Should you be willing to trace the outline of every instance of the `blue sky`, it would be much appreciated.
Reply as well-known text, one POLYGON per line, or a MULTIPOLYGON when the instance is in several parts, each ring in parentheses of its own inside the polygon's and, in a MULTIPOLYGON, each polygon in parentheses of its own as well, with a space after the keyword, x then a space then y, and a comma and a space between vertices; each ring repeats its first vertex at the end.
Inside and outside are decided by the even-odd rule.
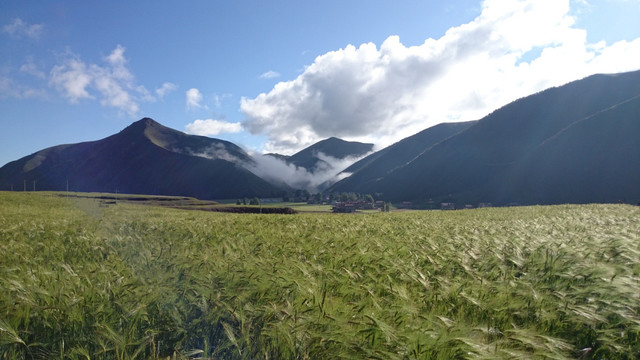
POLYGON ((576 0, 320 1, 57 1, 35 2, 7 0, 0 2, 0 165, 53 145, 101 139, 115 133, 142 117, 150 117, 174 129, 230 140, 252 152, 277 152, 289 154, 330 136, 376 143, 380 148, 440 122, 474 120, 515 99, 595 73, 628 71, 640 69, 640 0, 576 0))

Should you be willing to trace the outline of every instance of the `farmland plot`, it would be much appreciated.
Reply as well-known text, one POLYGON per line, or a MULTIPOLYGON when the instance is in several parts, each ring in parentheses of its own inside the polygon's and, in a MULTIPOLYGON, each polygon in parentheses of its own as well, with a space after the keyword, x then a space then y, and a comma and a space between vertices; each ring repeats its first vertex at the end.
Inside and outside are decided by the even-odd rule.
POLYGON ((354 215, 318 214, 276 215, 207 213, 117 203, 108 205, 95 201, 63 199, 51 194, 1 193, 0 200, 0 359, 56 358, 107 359, 209 358, 214 359, 331 359, 576 358, 639 359, 640 353, 640 209, 625 204, 481 209, 450 212, 413 212, 354 215))

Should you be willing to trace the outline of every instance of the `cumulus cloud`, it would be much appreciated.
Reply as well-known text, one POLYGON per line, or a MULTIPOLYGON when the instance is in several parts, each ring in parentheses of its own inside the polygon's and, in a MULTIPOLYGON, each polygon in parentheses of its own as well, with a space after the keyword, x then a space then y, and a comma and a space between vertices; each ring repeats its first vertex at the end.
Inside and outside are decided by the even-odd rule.
POLYGON ((203 97, 200 91, 196 88, 192 88, 188 90, 187 90, 185 94, 186 104, 187 110, 190 110, 199 108, 203 107, 201 103, 203 98, 203 97))
POLYGON ((19 18, 16 18, 10 23, 3 26, 3 32, 7 33, 12 36, 21 37, 26 37, 34 39, 38 39, 40 36, 44 27, 42 24, 29 24, 19 18))
POLYGON ((386 145, 441 122, 474 120, 511 101, 552 86, 556 86, 597 72, 617 72, 637 69, 640 50, 640 39, 628 42, 588 44, 586 30, 575 27, 575 20, 570 14, 570 0, 484 0, 480 15, 470 22, 450 29, 439 39, 428 38, 422 45, 405 46, 396 35, 388 37, 379 47, 372 43, 346 47, 317 57, 296 79, 278 83, 267 93, 263 93, 252 99, 242 97, 241 110, 245 116, 245 128, 254 134, 266 134, 269 140, 264 148, 270 152, 291 153, 329 136, 337 136, 352 140, 371 141, 386 145))
POLYGON ((191 123, 186 125, 185 129, 187 133, 196 135, 209 136, 214 136, 218 135, 222 133, 237 133, 243 130, 242 124, 238 122, 232 123, 220 120, 212 119, 208 119, 202 120, 198 119, 191 123))
POLYGON ((280 73, 277 72, 272 70, 270 70, 260 75, 259 78, 264 79, 269 79, 276 78, 280 76, 280 73))
POLYGON ((50 73, 50 84, 59 91, 73 103, 83 99, 98 99, 103 106, 114 107, 134 117, 139 111, 139 102, 156 100, 143 86, 136 84, 135 78, 126 66, 127 60, 124 55, 125 48, 119 45, 105 58, 105 65, 87 64, 76 56, 72 56, 62 63, 53 67, 50 73))

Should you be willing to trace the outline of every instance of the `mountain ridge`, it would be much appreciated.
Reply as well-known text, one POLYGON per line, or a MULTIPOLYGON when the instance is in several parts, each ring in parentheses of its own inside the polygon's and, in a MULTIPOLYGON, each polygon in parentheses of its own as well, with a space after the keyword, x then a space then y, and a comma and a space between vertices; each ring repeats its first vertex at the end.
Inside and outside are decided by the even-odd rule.
POLYGON ((74 191, 101 192, 124 192, 136 194, 149 194, 191 196, 206 199, 234 198, 248 196, 277 196, 280 190, 239 165, 217 155, 228 154, 252 161, 239 147, 228 142, 185 134, 163 126, 149 118, 143 118, 115 134, 100 140, 54 146, 37 152, 7 164, 0 169, 0 184, 16 184, 24 181, 33 182, 38 190, 65 190, 68 186, 74 191), (209 156, 195 156, 188 151, 206 150, 211 148, 219 152, 209 152, 209 156))
POLYGON ((501 204, 551 204, 567 202, 580 203, 617 201, 620 193, 612 188, 624 189, 627 198, 640 199, 640 192, 635 184, 640 183, 640 162, 631 162, 640 151, 638 136, 639 111, 635 110, 636 101, 631 99, 640 94, 640 71, 611 75, 595 75, 519 99, 495 110, 465 130, 437 144, 407 164, 401 166, 383 177, 341 189, 347 191, 355 189, 367 193, 383 193, 389 200, 398 201, 406 200, 455 202, 475 204, 482 202, 501 204), (605 166, 603 162, 591 165, 586 155, 575 154, 577 148, 588 155, 589 140, 600 139, 604 154, 615 148, 619 138, 626 141, 626 149, 620 149, 617 158, 606 157, 611 163, 607 167, 618 173, 628 173, 627 177, 613 181, 597 173, 598 166, 605 166), (546 157, 532 156, 541 144, 557 135, 574 133, 571 125, 592 116, 590 133, 584 132, 571 137, 572 141, 556 148, 554 153, 546 153, 546 157), (562 170, 571 168, 572 163, 581 163, 594 169, 588 183, 603 182, 597 193, 590 193, 591 186, 578 176, 584 172, 562 170), (571 198, 560 197, 559 184, 582 184, 571 190, 574 194, 571 198), (606 136, 608 127, 621 126, 618 136, 606 136), (628 121, 617 121, 613 115, 616 105, 621 108, 619 113, 628 121), (562 165, 551 167, 544 164, 554 162, 562 165), (557 175, 558 171, 564 175, 561 180, 557 175), (528 176, 538 181, 527 181, 528 176), (533 173, 528 169, 539 169, 533 173))

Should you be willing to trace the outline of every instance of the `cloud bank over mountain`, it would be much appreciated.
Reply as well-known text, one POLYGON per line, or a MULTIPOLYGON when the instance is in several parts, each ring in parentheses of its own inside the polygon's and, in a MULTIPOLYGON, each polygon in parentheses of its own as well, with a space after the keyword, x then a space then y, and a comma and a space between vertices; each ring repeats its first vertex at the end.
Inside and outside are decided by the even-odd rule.
POLYGON ((569 0, 485 0, 479 16, 470 22, 450 29, 439 39, 428 38, 422 45, 405 46, 397 36, 390 36, 378 47, 372 43, 347 47, 318 56, 296 79, 278 83, 270 91, 253 98, 242 98, 240 108, 245 117, 243 127, 254 134, 267 135, 266 152, 292 153, 330 135, 354 140, 372 142, 384 146, 438 123, 479 119, 494 109, 518 98, 595 73, 609 73, 633 70, 639 68, 636 59, 640 58, 640 39, 609 44, 602 42, 594 44, 587 42, 587 31, 576 27, 569 0))

